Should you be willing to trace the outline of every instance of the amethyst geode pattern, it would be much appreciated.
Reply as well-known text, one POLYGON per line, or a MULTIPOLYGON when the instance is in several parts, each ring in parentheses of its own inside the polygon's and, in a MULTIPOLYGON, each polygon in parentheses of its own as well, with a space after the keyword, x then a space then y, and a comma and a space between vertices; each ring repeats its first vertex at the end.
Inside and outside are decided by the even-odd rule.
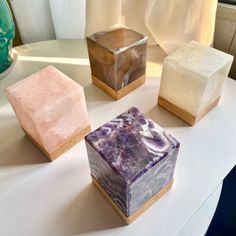
POLYGON ((137 108, 133 107, 88 135, 85 139, 88 153, 90 167, 92 175, 120 208, 127 217, 132 214, 154 195, 172 180, 177 156, 179 148, 179 142, 150 119, 146 119, 137 108))

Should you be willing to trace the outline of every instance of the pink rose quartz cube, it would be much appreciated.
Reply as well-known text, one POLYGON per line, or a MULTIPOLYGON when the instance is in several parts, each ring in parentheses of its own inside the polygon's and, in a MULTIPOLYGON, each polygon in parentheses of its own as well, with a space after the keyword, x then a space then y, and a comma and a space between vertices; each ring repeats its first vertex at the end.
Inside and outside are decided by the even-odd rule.
POLYGON ((84 93, 82 86, 77 83, 61 72, 53 66, 49 66, 12 85, 5 90, 11 104, 24 131, 43 152, 52 160, 56 158, 71 147, 76 143, 81 140, 84 136, 90 132, 90 125, 88 117, 84 93))

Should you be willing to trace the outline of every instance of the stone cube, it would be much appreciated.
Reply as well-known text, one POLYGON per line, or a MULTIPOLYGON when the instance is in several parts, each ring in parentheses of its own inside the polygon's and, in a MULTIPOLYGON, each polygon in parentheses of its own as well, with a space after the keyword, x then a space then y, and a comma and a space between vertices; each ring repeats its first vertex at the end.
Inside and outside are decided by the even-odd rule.
POLYGON ((87 38, 87 43, 93 83, 115 99, 118 99, 124 96, 141 85, 145 82, 146 58, 147 37, 146 37, 139 33, 127 28, 120 28, 106 32, 98 32, 87 38))
POLYGON ((152 204, 168 190, 170 189, 173 181, 173 176, 178 152, 180 144, 177 140, 165 131, 153 121, 145 117, 137 108, 133 107, 91 133, 85 138, 89 161, 93 183, 104 195, 110 202, 128 225, 134 220, 147 208, 152 204))
POLYGON ((233 60, 233 56, 210 47, 204 45, 194 41, 192 41, 179 49, 178 49, 165 58, 163 68, 158 100, 158 104, 179 117, 191 125, 193 125, 217 105, 220 98, 223 84, 225 79, 228 75, 233 60))
POLYGON ((11 104, 23 130, 32 140, 51 160, 55 159, 83 138, 87 134, 90 132, 90 127, 85 100, 84 92, 82 86, 77 83, 61 72, 53 66, 49 66, 12 85, 5 90, 11 104))

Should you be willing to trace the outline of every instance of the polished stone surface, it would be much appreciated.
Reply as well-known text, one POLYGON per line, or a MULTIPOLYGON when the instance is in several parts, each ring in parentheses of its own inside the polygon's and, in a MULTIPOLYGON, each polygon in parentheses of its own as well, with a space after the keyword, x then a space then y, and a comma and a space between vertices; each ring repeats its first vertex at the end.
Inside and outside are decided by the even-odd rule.
POLYGON ((90 166, 92 174, 100 184, 123 211, 128 216, 134 212, 162 188, 172 179, 178 151, 179 149, 179 142, 154 122, 143 115, 137 108, 133 107, 88 135, 85 139, 87 148, 90 166))
POLYGON ((196 116, 206 109, 211 104, 218 98, 220 97, 223 84, 225 79, 228 75, 233 59, 231 55, 225 53, 210 47, 206 46, 194 41, 191 41, 183 47, 175 51, 165 58, 164 62, 161 80, 159 95, 173 104, 194 116, 196 116))
POLYGON ((12 106, 21 125, 30 136, 34 138, 36 142, 40 144, 49 153, 54 149, 72 135, 78 133, 89 126, 89 122, 87 112, 83 88, 77 83, 61 72, 53 66, 49 66, 12 85, 7 88, 6 92, 12 106))
POLYGON ((92 75, 99 79, 106 84, 116 91, 121 89, 138 78, 145 74, 146 64, 146 55, 147 37, 144 36, 130 29, 123 28, 119 28, 111 31, 105 32, 99 32, 87 37, 87 41, 90 63, 92 75))

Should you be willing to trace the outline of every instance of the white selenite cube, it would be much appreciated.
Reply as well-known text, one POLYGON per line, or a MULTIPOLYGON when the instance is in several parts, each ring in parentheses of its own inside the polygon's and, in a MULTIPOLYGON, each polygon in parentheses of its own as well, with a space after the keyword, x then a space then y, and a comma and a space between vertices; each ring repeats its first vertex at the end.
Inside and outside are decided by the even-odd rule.
POLYGON ((224 80, 228 75, 233 60, 233 56, 210 47, 204 45, 194 41, 192 41, 181 48, 175 51, 165 58, 163 68, 159 93, 158 104, 181 118, 192 125, 195 123, 215 106, 216 106, 219 100, 224 80))

